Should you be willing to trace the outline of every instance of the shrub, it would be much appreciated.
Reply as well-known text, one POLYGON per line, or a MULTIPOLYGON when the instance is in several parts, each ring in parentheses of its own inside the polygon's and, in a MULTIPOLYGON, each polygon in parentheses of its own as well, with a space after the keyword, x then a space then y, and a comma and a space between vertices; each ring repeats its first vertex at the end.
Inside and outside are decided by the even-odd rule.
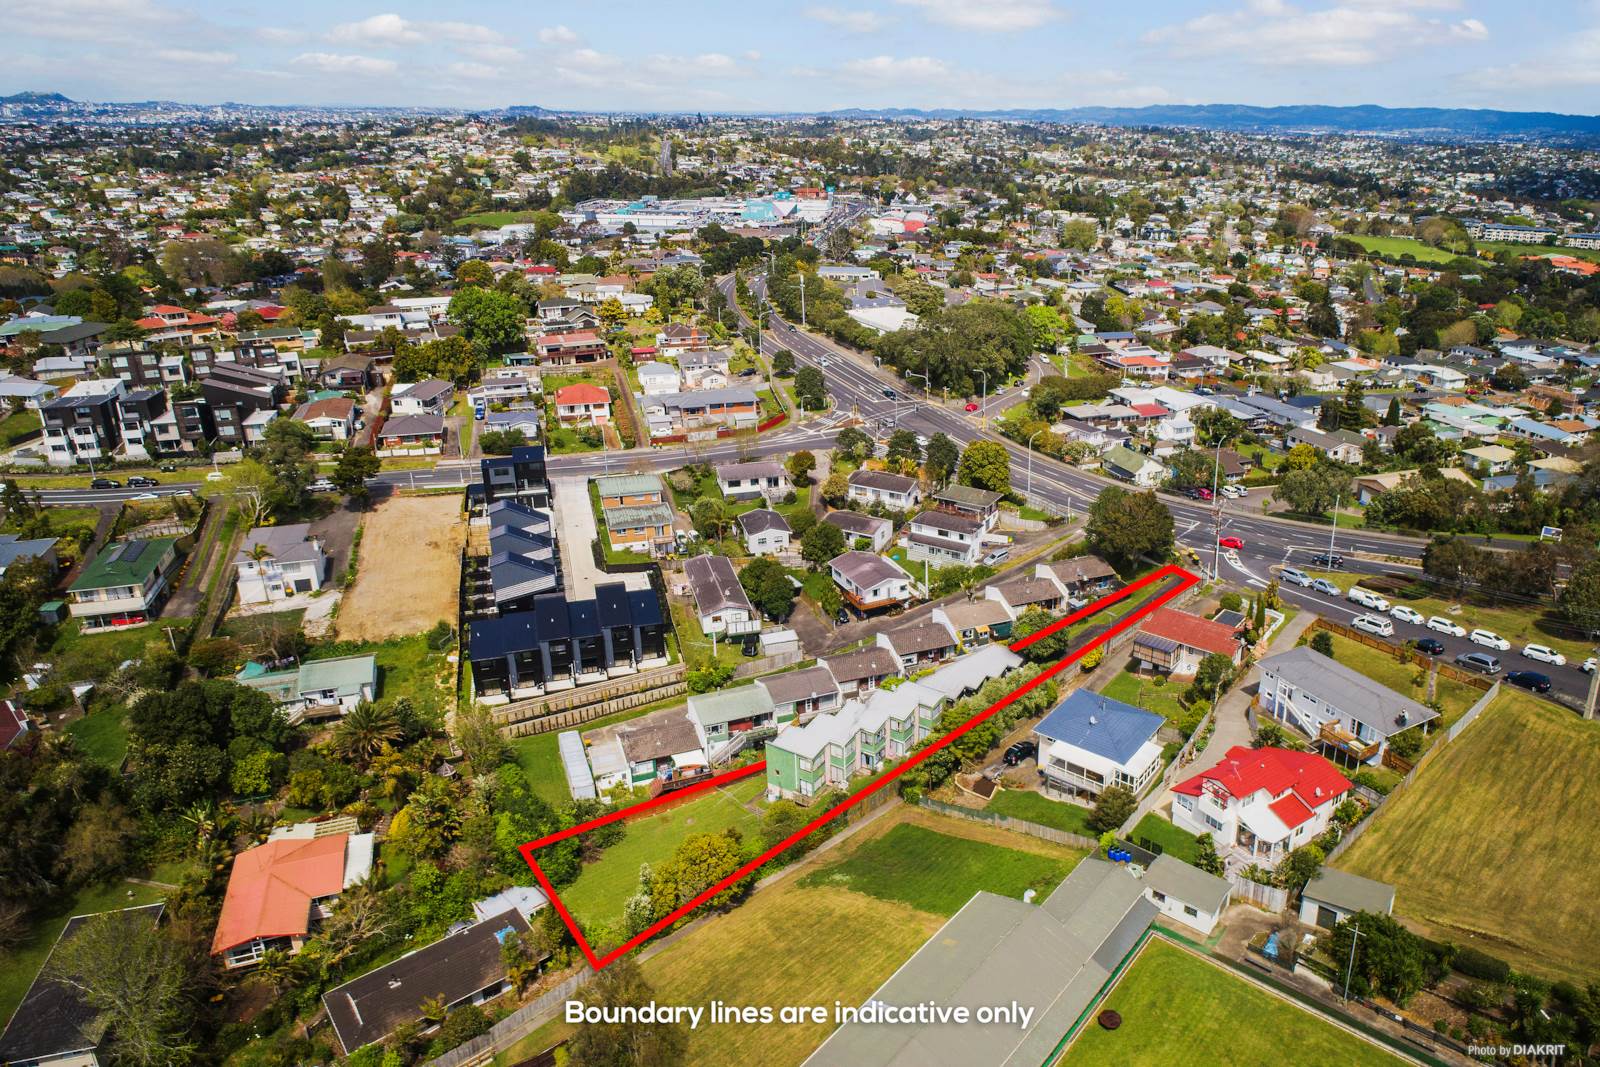
POLYGON ((1511 975, 1511 966, 1502 960, 1472 947, 1464 947, 1457 950, 1452 963, 1453 969, 1462 974, 1485 981, 1500 983, 1508 981, 1511 975))
POLYGON ((1228 592, 1221 595, 1219 601, 1220 609, 1228 611, 1238 611, 1242 610, 1243 604, 1242 596, 1236 592, 1228 592))

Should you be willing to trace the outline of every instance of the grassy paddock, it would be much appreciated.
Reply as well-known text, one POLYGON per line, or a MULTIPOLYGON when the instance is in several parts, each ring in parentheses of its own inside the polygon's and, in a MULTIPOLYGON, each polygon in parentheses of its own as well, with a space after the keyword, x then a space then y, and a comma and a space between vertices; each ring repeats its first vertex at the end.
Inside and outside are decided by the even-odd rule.
POLYGON ((1373 823, 1340 859, 1339 867, 1397 885, 1396 913, 1427 934, 1502 956, 1519 969, 1553 977, 1588 978, 1600 953, 1600 929, 1588 900, 1593 871, 1600 870, 1600 837, 1592 814, 1600 807, 1600 727, 1517 690, 1504 691, 1471 727, 1423 768, 1409 788, 1384 805, 1373 823))
POLYGON ((996 793, 987 806, 988 812, 1029 822, 1096 839, 1099 835, 1088 826, 1091 809, 1078 805, 1053 800, 1032 791, 1005 789, 996 793))
POLYGON ((1150 940, 1101 1005, 1122 1014, 1123 1026, 1112 1032, 1088 1022, 1061 1062, 1068 1067, 1095 1067, 1102 1064, 1123 1067, 1154 1067, 1195 1061, 1195 1049, 1205 1049, 1218 1062, 1237 1067, 1271 1067, 1291 1061, 1299 1067, 1374 1067, 1400 1062, 1393 1054, 1160 938, 1150 940))

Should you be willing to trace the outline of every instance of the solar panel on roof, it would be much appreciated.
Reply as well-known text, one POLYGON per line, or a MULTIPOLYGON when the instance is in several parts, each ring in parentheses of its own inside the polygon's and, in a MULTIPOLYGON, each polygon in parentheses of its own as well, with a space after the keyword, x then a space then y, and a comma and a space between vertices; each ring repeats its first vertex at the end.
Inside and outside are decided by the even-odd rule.
POLYGON ((136 540, 124 543, 118 558, 118 562, 136 562, 148 546, 148 541, 136 540))

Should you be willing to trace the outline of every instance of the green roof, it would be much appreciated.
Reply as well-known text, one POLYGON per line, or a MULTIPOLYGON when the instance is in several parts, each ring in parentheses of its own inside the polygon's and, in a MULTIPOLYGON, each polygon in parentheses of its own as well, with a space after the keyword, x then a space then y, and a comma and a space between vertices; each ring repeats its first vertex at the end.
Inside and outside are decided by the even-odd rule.
POLYGON ((69 588, 74 591, 143 585, 156 574, 164 558, 175 543, 176 538, 155 538, 146 540, 133 540, 112 543, 101 550, 69 588))
POLYGON ((299 675, 299 688, 301 692, 336 690, 345 695, 357 694, 363 685, 376 685, 376 670, 375 657, 371 655, 361 655, 306 662, 301 665, 299 675))
POLYGON ((690 713, 704 726, 726 723, 761 714, 771 714, 775 711, 772 698, 766 689, 753 683, 715 693, 690 696, 688 702, 690 713))
POLYGON ((619 474, 597 477, 594 481, 602 497, 611 496, 631 496, 662 492, 662 486, 659 477, 653 474, 619 474))

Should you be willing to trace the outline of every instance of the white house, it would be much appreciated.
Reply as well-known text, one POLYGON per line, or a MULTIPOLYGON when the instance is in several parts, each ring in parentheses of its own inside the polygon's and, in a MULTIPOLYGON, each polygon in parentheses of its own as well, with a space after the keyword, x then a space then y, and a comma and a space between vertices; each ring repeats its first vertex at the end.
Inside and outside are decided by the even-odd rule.
POLYGON ((1152 488, 1159 485, 1165 478, 1167 472, 1165 466, 1150 456, 1139 453, 1125 446, 1118 445, 1110 448, 1101 456, 1102 467, 1107 474, 1141 488, 1152 488))
POLYGON ((881 471, 867 470, 857 470, 850 474, 848 480, 848 499, 870 504, 879 503, 893 510, 905 511, 919 505, 922 499, 921 489, 917 479, 881 471))
POLYGON ((1299 920, 1306 925, 1331 929, 1338 923, 1360 912, 1391 915, 1395 896, 1395 888, 1391 885, 1324 866, 1302 891, 1299 920))
POLYGON ((757 633, 761 630, 761 617, 749 600, 729 559, 723 556, 703 555, 689 558, 685 563, 685 574, 690 584, 702 630, 706 635, 725 634, 730 636, 757 633))
POLYGON ((974 566, 981 556, 984 527, 981 519, 942 510, 929 510, 921 513, 910 520, 906 536, 907 558, 911 560, 927 561, 937 566, 959 565, 974 566))
POLYGON ((1207 936, 1212 932, 1231 901, 1232 886, 1227 880, 1205 872, 1168 854, 1162 854, 1146 869, 1143 879, 1146 897, 1157 905, 1163 914, 1188 926, 1207 936))
POLYGON ((1306 735, 1325 754, 1339 762, 1378 763, 1392 736, 1438 718, 1437 712, 1386 687, 1334 659, 1301 645, 1263 659, 1257 700, 1261 708, 1278 721, 1306 735))
POLYGON ((775 555, 789 551, 791 529, 782 514, 768 509, 756 509, 739 515, 737 519, 744 537, 747 551, 754 556, 775 555))
POLYGON ((234 560, 237 572, 237 595, 242 604, 262 604, 316 591, 322 588, 327 562, 322 543, 310 533, 309 524, 302 523, 273 527, 257 527, 249 532, 234 560))
POLYGON ((682 380, 679 370, 670 364, 660 361, 650 361, 638 364, 637 375, 641 392, 647 396, 663 395, 679 392, 682 386, 682 380))
POLYGON ((1034 727, 1040 771, 1051 786, 1064 792, 1094 796, 1110 785, 1122 785, 1141 795, 1162 770, 1162 747, 1156 736, 1165 722, 1164 716, 1079 688, 1034 727))
POLYGON ((851 550, 829 560, 830 574, 843 593, 844 598, 858 610, 863 612, 905 604, 918 595, 919 589, 909 574, 891 560, 872 553, 851 550))
POLYGON ((717 465, 715 471, 719 487, 725 498, 732 500, 748 500, 760 497, 770 502, 782 498, 794 488, 781 462, 765 460, 717 465))
POLYGON ((420 382, 396 385, 392 388, 390 396, 390 408, 393 415, 444 415, 448 413, 454 396, 454 384, 438 379, 429 379, 420 382))
POLYGON ((611 421, 611 397, 607 387, 580 382, 557 389, 553 397, 558 421, 564 425, 602 425, 611 421))
POLYGON ((1351 785, 1326 759, 1316 754, 1272 747, 1256 749, 1234 745, 1219 763, 1173 787, 1172 823, 1193 834, 1210 833, 1230 867, 1258 864, 1274 869, 1289 852, 1312 841, 1327 829, 1334 809, 1350 791, 1351 785))
POLYGON ((888 519, 853 511, 840 510, 830 512, 821 520, 837 527, 845 534, 847 544, 859 548, 858 541, 866 541, 868 550, 876 553, 884 551, 888 546, 893 534, 894 524, 888 519))

